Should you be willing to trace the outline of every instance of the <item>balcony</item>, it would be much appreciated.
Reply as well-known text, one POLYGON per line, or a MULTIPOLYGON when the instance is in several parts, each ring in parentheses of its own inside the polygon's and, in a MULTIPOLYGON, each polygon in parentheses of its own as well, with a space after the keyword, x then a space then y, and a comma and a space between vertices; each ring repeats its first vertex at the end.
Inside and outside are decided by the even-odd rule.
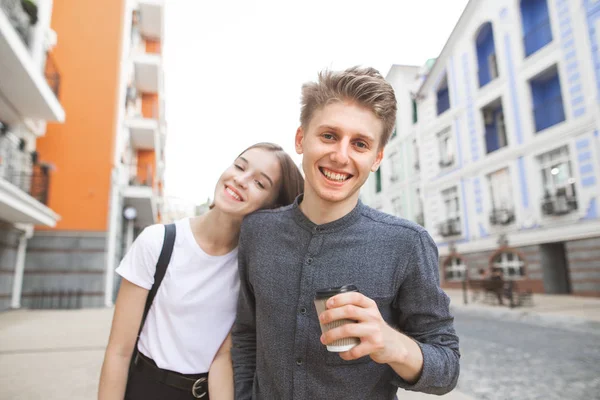
POLYGON ((508 225, 515 221, 515 215, 513 210, 504 208, 499 208, 497 209, 493 209, 490 213, 489 220, 491 225, 508 225))
POLYGON ((559 216, 568 214, 578 209, 578 204, 576 196, 568 196, 565 188, 558 188, 553 196, 548 192, 546 192, 541 205, 543 215, 550 216, 559 216))
MULTIPOLYGON (((27 27, 27 21, 23 17, 23 11, 20 5, 20 1, 10 0, 1 0, 0 5, 1 9, 0 14, 0 77, 10 77, 10 79, 0 79, 0 120, 10 124, 17 123, 24 118, 29 118, 60 122, 64 121, 65 113, 56 96, 46 81, 39 67, 35 65, 27 47, 29 34, 27 27)), ((58 70, 54 69, 57 77, 58 70)))
POLYGON ((129 87, 127 91, 126 106, 126 113, 125 126, 129 129, 131 144, 134 149, 139 150, 156 150, 157 146, 161 146, 161 140, 157 142, 159 126, 158 117, 158 108, 155 104, 152 108, 152 114, 148 117, 142 115, 141 97, 138 96, 135 88, 129 87))
POLYGON ((447 157, 443 157, 438 163, 440 168, 447 168, 453 165, 454 163, 454 157, 452 156, 445 156, 447 157))
POLYGON ((0 169, 0 220, 7 221, 13 223, 27 223, 36 224, 54 227, 60 218, 60 216, 47 207, 50 182, 50 169, 46 164, 35 165, 31 172, 17 171, 6 166, 0 169))
POLYGON ((462 232, 461 227, 461 223, 459 218, 455 218, 453 219, 448 219, 442 222, 438 226, 438 230, 439 234, 443 237, 447 237, 460 235, 462 232))
POLYGON ((552 33, 550 20, 546 18, 536 25, 528 32, 524 36, 525 58, 536 52, 551 42, 552 42, 552 33))
POLYGON ((565 114, 562 100, 562 96, 557 96, 534 107, 534 116, 536 131, 537 132, 544 130, 565 120, 565 114))
MULTIPOLYGON (((144 227, 158 222, 158 207, 157 203, 158 198, 157 193, 153 185, 153 178, 151 170, 144 174, 139 173, 147 169, 143 167, 132 166, 137 170, 138 174, 131 174, 133 175, 122 189, 122 194, 124 201, 124 207, 133 207, 138 212, 135 221, 136 226, 144 227)), ((124 166, 124 168, 132 168, 130 167, 124 166)))
POLYGON ((163 25, 164 9, 164 0, 139 0, 140 26, 140 33, 144 36, 156 39, 162 38, 163 34, 162 29, 163 25))
POLYGON ((157 93, 159 90, 159 76, 161 68, 161 57, 159 54, 143 53, 138 53, 133 56, 135 82, 136 88, 143 93, 157 93))

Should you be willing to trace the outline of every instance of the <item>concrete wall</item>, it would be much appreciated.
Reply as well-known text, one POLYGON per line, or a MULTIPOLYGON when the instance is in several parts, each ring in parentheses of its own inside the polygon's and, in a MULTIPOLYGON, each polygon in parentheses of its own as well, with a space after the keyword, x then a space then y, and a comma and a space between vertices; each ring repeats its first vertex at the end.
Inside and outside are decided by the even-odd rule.
POLYGON ((5 310, 10 308, 15 265, 16 261, 18 242, 20 233, 9 225, 0 222, 0 311, 5 310))
POLYGON ((42 292, 57 291, 82 291, 81 307, 96 307, 104 304, 105 255, 106 233, 102 232, 93 233, 85 232, 36 232, 33 237, 29 240, 25 262, 22 302, 22 307, 34 307, 42 292))

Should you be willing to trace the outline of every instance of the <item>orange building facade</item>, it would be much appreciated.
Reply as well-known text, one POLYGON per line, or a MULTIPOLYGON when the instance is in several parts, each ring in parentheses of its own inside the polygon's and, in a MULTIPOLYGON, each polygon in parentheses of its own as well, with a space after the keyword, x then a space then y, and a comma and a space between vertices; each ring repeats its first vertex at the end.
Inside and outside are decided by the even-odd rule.
POLYGON ((82 307, 112 305, 115 292, 114 268, 137 233, 146 226, 159 222, 162 202, 165 132, 162 55, 164 3, 156 0, 116 0, 108 2, 53 2, 50 25, 59 40, 50 54, 61 70, 60 97, 65 116, 63 123, 48 122, 45 134, 36 141, 36 151, 52 164, 52 174, 48 192, 46 206, 59 216, 54 224, 34 224, 35 228, 28 239, 22 270, 19 307, 43 307, 59 300, 82 307))

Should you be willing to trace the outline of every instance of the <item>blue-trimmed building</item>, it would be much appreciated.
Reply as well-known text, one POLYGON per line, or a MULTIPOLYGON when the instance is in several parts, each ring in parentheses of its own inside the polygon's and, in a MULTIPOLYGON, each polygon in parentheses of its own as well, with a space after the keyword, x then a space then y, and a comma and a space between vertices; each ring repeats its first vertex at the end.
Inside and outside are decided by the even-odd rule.
MULTIPOLYGON (((536 292, 600 296, 600 51, 600 0, 470 0, 441 53, 414 95, 418 103, 418 121, 415 132, 420 164, 419 188, 426 227, 438 244, 441 257, 441 279, 446 287, 458 286, 464 278, 495 267, 503 270, 505 278, 518 280, 519 288, 536 292)), ((373 195, 364 193, 363 200, 375 205, 373 195)), ((372 192, 372 182, 364 190, 372 192)), ((402 214, 414 220, 415 214, 402 214)))

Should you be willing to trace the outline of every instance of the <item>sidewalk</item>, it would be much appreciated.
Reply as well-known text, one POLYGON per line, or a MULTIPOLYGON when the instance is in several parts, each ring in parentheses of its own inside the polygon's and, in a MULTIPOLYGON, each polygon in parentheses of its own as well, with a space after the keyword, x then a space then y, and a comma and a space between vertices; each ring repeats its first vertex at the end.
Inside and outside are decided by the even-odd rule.
MULTIPOLYGON (((21 400, 62 400, 66 399, 75 400, 95 399, 97 395, 97 388, 103 356, 109 333, 113 309, 85 309, 79 310, 61 311, 57 310, 39 311, 22 310, 0 313, 0 399, 21 400)), ((399 400, 433 400, 441 397, 427 395, 400 390, 398 394, 399 400)), ((455 390, 442 398, 449 400, 475 400, 455 390)))
POLYGON ((469 291, 468 303, 464 305, 463 293, 460 289, 444 289, 451 300, 450 306, 453 312, 492 315, 496 317, 523 321, 546 326, 559 326, 563 328, 600 334, 600 298, 592 298, 567 295, 557 295, 533 294, 533 306, 517 307, 511 309, 507 306, 490 305, 479 302, 471 303, 471 295, 469 291))

